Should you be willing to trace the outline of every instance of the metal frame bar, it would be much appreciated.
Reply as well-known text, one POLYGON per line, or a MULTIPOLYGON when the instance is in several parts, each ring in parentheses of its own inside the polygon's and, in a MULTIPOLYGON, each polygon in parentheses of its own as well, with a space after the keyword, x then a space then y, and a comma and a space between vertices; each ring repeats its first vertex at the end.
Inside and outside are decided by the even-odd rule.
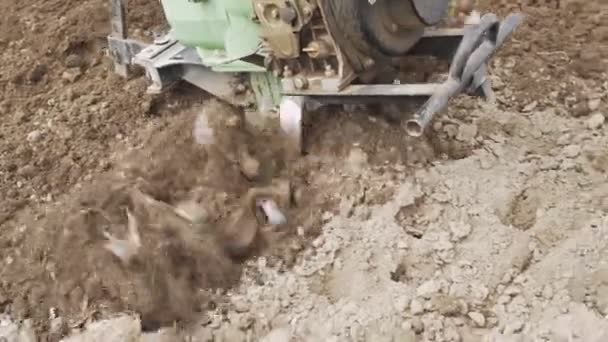
MULTIPOLYGON (((119 40, 126 40, 128 35, 127 16, 127 8, 124 0, 110 0, 111 12, 111 25, 110 42, 114 37, 114 41, 119 40)), ((128 77, 129 71, 129 63, 125 63, 124 59, 122 59, 120 54, 115 50, 110 49, 110 52, 113 58, 114 64, 114 69, 116 73, 124 77, 128 77)))
MULTIPOLYGON (((469 25, 464 29, 429 29, 407 55, 427 55, 450 59, 451 65, 448 79, 442 84, 350 84, 340 90, 333 88, 299 90, 283 81, 282 100, 279 107, 280 125, 290 144, 290 150, 297 154, 302 153, 302 121, 307 103, 311 101, 326 101, 364 102, 371 99, 391 98, 395 100, 406 97, 428 98, 427 102, 418 110, 413 119, 406 121, 406 132, 413 136, 421 135, 435 113, 445 108, 450 98, 462 92, 491 98, 493 94, 487 75, 487 61, 524 18, 516 15, 509 16, 502 24, 493 14, 486 14, 477 24, 469 25)), ((235 82, 239 82, 239 75, 235 73, 219 73, 206 66, 196 49, 184 46, 167 36, 157 40, 151 46, 127 38, 126 0, 111 0, 111 33, 108 37, 110 53, 113 59, 115 72, 125 77, 129 75, 129 66, 135 64, 143 67, 151 83, 148 92, 160 93, 179 80, 185 80, 234 105, 249 106, 255 101, 250 94, 233 92, 235 82)))

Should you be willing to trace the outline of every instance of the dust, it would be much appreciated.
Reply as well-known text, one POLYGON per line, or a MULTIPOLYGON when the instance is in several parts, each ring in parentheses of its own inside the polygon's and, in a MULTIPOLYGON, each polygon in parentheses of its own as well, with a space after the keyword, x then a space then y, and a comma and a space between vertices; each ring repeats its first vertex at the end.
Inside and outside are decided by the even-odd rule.
MULTIPOLYGON (((262 229, 262 240, 245 266, 226 253, 224 228, 234 228, 248 190, 285 171, 274 152, 260 147, 273 143, 247 144, 248 134, 239 134, 233 141, 245 141, 246 150, 226 139, 228 150, 211 151, 196 144, 191 134, 194 115, 182 115, 183 108, 204 102, 212 113, 217 107, 195 89, 184 87, 155 98, 144 95, 145 83, 138 75, 129 80, 117 79, 104 55, 108 25, 108 3, 100 0, 35 2, 1 1, 6 20, 0 21, 0 88, 5 96, 0 102, 0 181, 2 234, 0 238, 0 308, 12 318, 1 317, 0 332, 30 337, 35 331, 51 340, 86 327, 81 340, 111 340, 118 336, 140 337, 142 331, 163 325, 198 320, 187 332, 193 340, 286 340, 291 336, 333 340, 507 341, 567 339, 575 335, 586 341, 605 341, 605 295, 606 221, 605 152, 606 74, 605 3, 574 0, 557 2, 517 1, 500 3, 479 1, 481 5, 502 13, 520 8, 529 18, 493 61, 490 69, 499 107, 480 107, 473 101, 455 101, 422 141, 410 139, 372 108, 345 112, 332 107, 315 114, 307 125, 308 156, 290 166, 289 179, 296 207, 289 211, 290 225, 262 229), (143 239, 139 256, 126 265, 106 249, 106 232, 120 240, 128 236, 129 214, 134 216, 143 239), (119 312, 141 317, 97 321, 119 312)), ((131 35, 148 40, 164 23, 158 2, 130 1, 131 35)))
MULTIPOLYGON (((22 221, 20 230, 10 241, 7 235, 3 254, 12 261, 2 271, 3 308, 21 319, 33 318, 36 323, 47 324, 49 310, 62 317, 70 318, 71 328, 105 313, 131 311, 139 313, 144 329, 154 329, 177 321, 187 323, 199 313, 220 305, 219 294, 239 281, 241 268, 227 244, 245 234, 258 235, 258 223, 249 203, 260 194, 273 195, 275 190, 263 191, 281 171, 279 167, 263 168, 268 172, 256 182, 251 182, 243 173, 243 165, 236 156, 245 145, 252 156, 263 156, 270 162, 282 152, 271 149, 280 145, 254 142, 239 124, 241 118, 231 107, 213 101, 202 108, 182 117, 158 134, 154 134, 144 148, 127 153, 117 164, 116 171, 99 178, 91 186, 84 188, 41 220, 22 221), (141 236, 141 244, 132 260, 122 260, 108 250, 108 243, 116 239, 117 248, 128 240, 132 224, 141 236), (212 119, 209 125, 215 142, 231 142, 222 145, 221 150, 197 143, 193 129, 195 120, 203 115, 212 119), (226 236, 227 231, 237 235, 226 236)), ((280 194, 288 199, 280 202, 284 210, 289 209, 291 196, 288 189, 280 194)), ((247 255, 256 248, 250 240, 239 248, 248 250, 247 255)), ((50 331, 49 326, 38 326, 38 331, 50 331)))

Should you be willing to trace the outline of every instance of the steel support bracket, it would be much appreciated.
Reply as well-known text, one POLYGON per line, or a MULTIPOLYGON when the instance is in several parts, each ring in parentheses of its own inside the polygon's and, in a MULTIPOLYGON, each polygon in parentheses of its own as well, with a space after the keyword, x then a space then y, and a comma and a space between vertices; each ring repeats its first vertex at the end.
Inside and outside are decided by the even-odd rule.
MULTIPOLYGON (((115 72, 123 77, 127 77, 129 72, 129 63, 119 57, 122 56, 118 50, 113 50, 111 40, 126 40, 128 33, 126 0, 110 0, 111 12, 110 23, 111 21, 111 30, 109 38, 110 48, 110 53, 113 58, 115 72)), ((114 48, 119 48, 115 44, 114 48)))
POLYGON ((115 64, 126 66, 133 64, 133 58, 146 47, 146 44, 132 39, 127 39, 117 38, 113 36, 108 36, 108 48, 110 56, 115 64))

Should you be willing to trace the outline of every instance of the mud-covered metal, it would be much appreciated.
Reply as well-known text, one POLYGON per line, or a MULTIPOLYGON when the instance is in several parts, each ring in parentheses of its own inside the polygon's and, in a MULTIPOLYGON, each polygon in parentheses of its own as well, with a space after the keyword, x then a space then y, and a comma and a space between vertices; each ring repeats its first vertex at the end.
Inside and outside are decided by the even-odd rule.
POLYGON ((468 27, 458 48, 453 58, 448 79, 438 87, 436 91, 428 100, 415 114, 413 118, 405 123, 406 132, 411 136, 421 136, 435 114, 445 108, 452 97, 460 93, 465 92, 472 95, 480 92, 487 97, 491 95, 491 88, 486 75, 487 70, 486 63, 496 50, 501 47, 506 40, 523 20, 523 15, 518 13, 509 15, 501 24, 496 15, 490 13, 483 16, 480 21, 479 25, 468 27))
MULTIPOLYGON (((111 0, 111 11, 110 16, 111 30, 109 38, 110 42, 118 42, 127 39, 127 32, 126 9, 125 0, 111 0)), ((115 44, 110 46, 109 52, 113 58, 115 72, 121 76, 126 77, 128 73, 128 66, 131 61, 122 59, 121 57, 126 55, 131 51, 125 50, 121 51, 120 48, 125 48, 129 46, 115 44)))

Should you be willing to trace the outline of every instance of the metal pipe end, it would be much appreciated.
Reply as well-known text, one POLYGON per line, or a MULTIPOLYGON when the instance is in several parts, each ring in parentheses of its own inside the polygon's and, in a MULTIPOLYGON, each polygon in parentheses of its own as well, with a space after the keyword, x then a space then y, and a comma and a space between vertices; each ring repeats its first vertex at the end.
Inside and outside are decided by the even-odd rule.
POLYGON ((405 124, 405 130, 408 135, 412 137, 418 137, 422 136, 424 132, 424 128, 422 124, 418 120, 414 119, 410 120, 408 120, 405 124))

